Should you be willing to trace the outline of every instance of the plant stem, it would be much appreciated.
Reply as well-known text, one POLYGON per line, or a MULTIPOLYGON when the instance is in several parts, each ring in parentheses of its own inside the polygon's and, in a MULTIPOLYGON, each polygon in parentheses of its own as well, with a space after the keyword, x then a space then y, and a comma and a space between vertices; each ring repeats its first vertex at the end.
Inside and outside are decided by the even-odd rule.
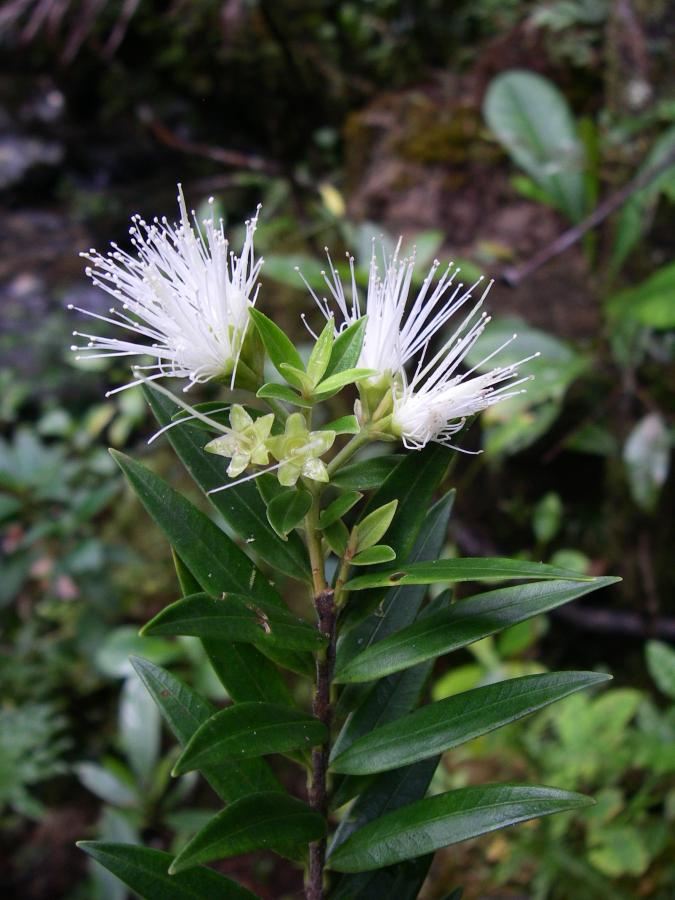
POLYGON ((352 437, 350 441, 340 450, 327 466, 329 475, 333 474, 362 446, 370 440, 370 435, 368 429, 364 429, 352 437))
MULTIPOLYGON (((313 714, 330 730, 332 714, 331 699, 331 682, 335 652, 335 617, 334 594, 332 589, 326 588, 314 597, 319 629, 328 639, 328 645, 316 655, 316 686, 313 702, 313 714)), ((312 750, 312 769, 309 784, 309 803, 311 808, 326 818, 328 811, 327 773, 330 750, 330 738, 324 744, 312 750)), ((309 845, 309 861, 305 889, 306 900, 324 900, 323 874, 326 848, 326 839, 324 838, 309 845)))
MULTIPOLYGON (((312 506, 307 514, 305 522, 306 539, 310 560, 314 590, 313 600, 317 616, 317 626, 328 640, 327 646, 316 654, 316 681, 313 702, 313 715, 325 724, 329 734, 331 722, 331 682, 335 650, 335 619, 334 592, 326 585, 323 552, 318 524, 321 490, 315 490, 312 506)), ((327 772, 330 749, 330 737, 326 742, 312 751, 311 770, 308 780, 308 791, 310 807, 325 818, 328 810, 327 791, 327 772)), ((324 895, 323 880, 326 843, 325 839, 309 844, 309 863, 306 875, 305 891, 307 900, 323 900, 324 895)))

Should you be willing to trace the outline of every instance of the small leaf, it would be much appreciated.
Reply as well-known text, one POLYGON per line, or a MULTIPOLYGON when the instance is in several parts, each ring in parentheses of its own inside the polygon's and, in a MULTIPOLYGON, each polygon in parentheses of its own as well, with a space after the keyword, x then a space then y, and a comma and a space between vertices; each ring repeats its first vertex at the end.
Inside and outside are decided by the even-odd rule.
MULTIPOLYGON (((182 746, 186 746, 192 736, 216 711, 214 707, 178 678, 160 667, 140 658, 132 658, 132 664, 160 711, 172 732, 182 746)), ((248 794, 264 791, 281 790, 277 780, 265 762, 259 758, 202 768, 202 774, 223 801, 230 803, 248 794)))
POLYGON ((107 803, 120 807, 134 807, 138 801, 138 797, 131 781, 131 775, 124 767, 120 767, 120 775, 108 768, 94 763, 84 762, 75 765, 75 770, 81 783, 89 790, 107 803), (123 771, 128 774, 129 782, 123 780, 120 776, 123 771))
POLYGON ((379 488, 386 479, 405 457, 398 454, 391 454, 387 456, 373 457, 343 467, 331 476, 331 483, 344 489, 361 491, 379 488))
POLYGON ((361 351, 368 317, 362 317, 343 331, 334 342, 328 366, 325 373, 326 378, 357 366, 361 351))
POLYGON ((447 559, 403 565, 395 571, 385 571, 357 577, 346 584, 348 590, 362 590, 370 587, 421 584, 452 583, 468 581, 538 579, 559 579, 589 581, 590 577, 574 572, 541 563, 535 563, 507 558, 463 558, 459 559, 447 559))
POLYGON ((646 650, 646 660, 649 673, 659 689, 670 698, 675 699, 675 649, 661 641, 652 640, 647 643, 646 650))
POLYGON ((521 677, 483 686, 418 709, 406 716, 373 731, 357 740, 331 763, 334 772, 352 775, 368 775, 408 765, 443 752, 523 717, 577 691, 609 680, 609 676, 592 672, 566 672, 521 677))
POLYGON ((267 513, 270 523, 278 534, 284 537, 301 523, 312 505, 312 496, 309 491, 302 489, 297 490, 287 490, 281 493, 270 502, 267 509, 267 513))
POLYGON ((202 593, 181 599, 166 607, 144 626, 142 634, 188 635, 239 642, 268 643, 274 646, 315 650, 325 645, 325 637, 305 621, 276 606, 258 601, 242 595, 226 593, 218 601, 202 593))
POLYGON ((305 399, 289 387, 273 382, 264 383, 257 392, 256 396, 263 399, 273 399, 288 403, 303 408, 312 408, 313 403, 305 399))
POLYGON ((665 483, 669 472, 671 447, 667 428, 663 417, 657 413, 649 413, 633 429, 626 442, 623 455, 633 499, 645 512, 653 512, 657 504, 661 489, 665 483))
POLYGON ((226 764, 233 760, 257 757, 274 753, 283 753, 298 748, 312 747, 325 741, 327 737, 326 727, 317 719, 284 706, 266 703, 239 703, 218 712, 198 728, 175 765, 172 774, 180 775, 193 770, 222 762, 226 764))
POLYGON ((450 610, 431 616, 402 630, 369 647, 335 672, 336 682, 356 682, 372 680, 468 645, 516 623, 549 611, 593 591, 617 582, 618 578, 602 577, 587 581, 544 581, 500 589, 478 595, 455 604, 450 610))
POLYGON ((349 531, 342 521, 339 519, 323 529, 323 535, 328 545, 335 555, 339 557, 343 556, 346 550, 349 539, 349 531))
POLYGON ((478 787, 468 787, 424 799, 387 814, 357 831, 329 856, 328 866, 338 872, 357 872, 373 870, 434 851, 448 845, 460 842, 510 825, 562 811, 584 807, 592 804, 592 800, 579 794, 546 787, 515 785, 487 785, 478 787))
POLYGON ((276 792, 264 792, 246 797, 231 804, 212 819, 183 849, 176 858, 169 871, 175 874, 198 864, 231 857, 256 850, 272 850, 293 860, 304 854, 307 844, 320 839, 326 834, 326 824, 323 817, 295 798, 276 792))
POLYGON ((396 558, 396 553, 390 546, 384 545, 375 545, 359 552, 356 556, 352 558, 351 564, 355 566, 361 566, 379 564, 389 562, 396 558))
POLYGON ((374 376, 378 374, 377 370, 365 368, 353 368, 343 370, 328 377, 316 386, 314 393, 316 397, 326 398, 348 384, 374 376))
POLYGON ((334 339, 335 324, 334 320, 331 316, 327 321, 314 346, 310 355, 306 368, 307 374, 313 386, 317 385, 323 377, 326 371, 331 355, 334 339))
POLYGON ((348 491, 341 495, 320 513, 319 520, 319 528, 324 529, 340 519, 362 499, 363 494, 357 491, 348 491))
POLYGON ((173 860, 173 855, 158 850, 127 844, 86 841, 79 841, 77 846, 112 873, 131 889, 146 900, 192 900, 256 900, 256 896, 245 888, 211 869, 201 867, 176 875, 169 875, 168 870, 173 860))
POLYGON ((358 421, 354 415, 346 415, 319 427, 317 430, 333 431, 337 434, 357 434, 361 431, 358 421))
POLYGON ((367 549, 377 543, 384 535, 387 531, 392 521, 398 505, 398 500, 393 500, 388 503, 376 509, 360 520, 356 527, 357 537, 357 550, 362 551, 367 549))
POLYGON ((290 340, 276 324, 257 309, 251 307, 249 314, 253 320, 270 359, 279 373, 284 374, 280 367, 284 363, 295 367, 304 372, 304 368, 301 357, 290 340))
POLYGON ((313 386, 311 381, 304 371, 300 368, 286 363, 281 363, 279 369, 281 373, 287 381, 299 390, 308 395, 312 393, 313 386))

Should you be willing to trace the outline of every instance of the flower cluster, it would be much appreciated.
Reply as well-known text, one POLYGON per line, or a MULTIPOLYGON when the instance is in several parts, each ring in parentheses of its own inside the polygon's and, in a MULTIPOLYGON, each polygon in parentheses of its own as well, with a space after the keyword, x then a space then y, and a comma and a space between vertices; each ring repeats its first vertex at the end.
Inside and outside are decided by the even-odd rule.
POLYGON ((199 224, 194 213, 190 219, 179 187, 180 222, 171 226, 165 218, 149 224, 136 215, 130 230, 133 254, 115 245, 105 257, 93 250, 83 254, 92 264, 86 273, 118 302, 107 317, 84 309, 83 313, 125 330, 133 340, 75 332, 89 341, 82 349, 89 356, 140 356, 151 360, 135 368, 133 384, 168 377, 187 379, 187 386, 215 378, 227 380, 229 387, 250 389, 266 400, 274 412, 263 415, 240 405, 231 406, 228 426, 209 420, 219 433, 205 448, 230 460, 226 474, 234 479, 249 469, 271 466, 283 486, 292 486, 301 478, 327 482, 330 473, 321 457, 331 449, 338 430, 311 431, 311 406, 347 384, 355 383, 359 394, 353 419, 362 442, 368 439, 401 440, 407 448, 418 449, 433 441, 448 445, 469 417, 523 390, 519 367, 533 357, 506 365, 486 366, 515 336, 468 370, 463 364, 491 319, 481 310, 490 286, 482 287, 482 277, 467 289, 458 279, 459 269, 450 264, 437 276, 441 265, 435 260, 419 288, 413 293, 415 257, 401 254, 401 240, 391 255, 373 243, 365 301, 360 297, 355 259, 348 255, 349 283, 347 291, 329 254, 329 272, 323 274, 329 296, 320 296, 305 282, 328 324, 318 338, 306 371, 288 339, 261 313, 250 314, 256 302, 262 259, 255 260, 253 242, 258 213, 246 223, 245 239, 239 256, 230 250, 222 225, 211 216, 199 224), (352 368, 345 372, 332 363, 332 347, 359 326, 360 344, 352 368), (262 344, 288 386, 262 384, 262 344), (284 433, 274 433, 276 415, 284 433), (303 411, 287 411, 288 404, 298 406, 303 411), (282 359, 287 344, 291 354, 282 359))

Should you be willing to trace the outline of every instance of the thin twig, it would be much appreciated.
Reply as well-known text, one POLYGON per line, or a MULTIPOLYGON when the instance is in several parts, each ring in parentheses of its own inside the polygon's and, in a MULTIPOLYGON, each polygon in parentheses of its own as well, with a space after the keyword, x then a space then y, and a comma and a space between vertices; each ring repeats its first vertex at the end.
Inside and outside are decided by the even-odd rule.
POLYGON ((600 223, 635 193, 644 188, 665 171, 675 164, 675 146, 659 163, 635 177, 620 189, 608 197, 584 220, 566 231, 538 253, 528 262, 519 267, 507 267, 500 276, 502 281, 511 287, 515 287, 546 263, 574 245, 591 229, 600 223))
POLYGON ((189 141, 177 135, 159 120, 147 106, 141 109, 141 118, 146 123, 157 140, 166 145, 181 152, 204 157, 226 166, 251 170, 273 176, 279 176, 281 172, 277 164, 257 155, 222 148, 198 142, 189 141))

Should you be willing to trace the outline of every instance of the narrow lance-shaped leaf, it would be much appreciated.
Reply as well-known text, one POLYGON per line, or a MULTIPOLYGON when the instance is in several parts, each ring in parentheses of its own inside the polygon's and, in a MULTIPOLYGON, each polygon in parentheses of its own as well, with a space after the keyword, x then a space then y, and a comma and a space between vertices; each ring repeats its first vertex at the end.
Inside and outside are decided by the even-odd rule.
POLYGON ((377 375, 377 371, 373 369, 361 368, 353 368, 344 370, 328 377, 316 386, 314 393, 316 398, 326 399, 346 385, 377 375))
POLYGON ((321 511, 319 518, 319 527, 323 529, 331 525, 342 517, 362 499, 363 494, 357 491, 347 491, 332 502, 325 509, 321 511))
POLYGON ((307 400, 291 388, 287 386, 273 382, 263 384, 256 394, 256 396, 262 399, 273 399, 292 404, 304 408, 312 408, 313 404, 311 401, 307 400))
POLYGON ((532 713, 579 690, 608 681, 609 676, 592 672, 568 672, 527 676, 483 686, 418 709, 403 718, 375 730, 356 741, 343 753, 335 758, 331 765, 332 771, 355 775, 366 775, 397 768, 440 753, 532 713))
POLYGON ((366 550, 376 544, 386 533, 392 521, 398 505, 399 500, 395 499, 371 512, 358 522, 356 527, 357 539, 357 551, 366 550))
POLYGON ((368 588, 401 585, 428 584, 474 581, 504 580, 559 579, 589 581, 591 577, 576 572, 549 565, 506 558, 453 558, 408 564, 404 564, 395 570, 382 571, 351 579, 346 586, 349 590, 363 590, 368 588))
POLYGON ((281 705, 262 703, 239 703, 216 713, 198 728, 175 765, 172 774, 177 775, 213 764, 221 760, 226 763, 232 760, 257 757, 274 753, 284 753, 295 748, 309 748, 325 741, 327 736, 326 726, 315 718, 281 705))
POLYGON ((379 488, 396 467, 406 458, 398 453, 385 456, 369 458, 340 468, 331 478, 331 483, 336 486, 348 490, 356 490, 361 491, 379 488))
MULTIPOLYGON (((206 438, 193 423, 170 428, 166 433, 169 442, 191 476, 230 527, 247 545, 251 550, 264 556, 265 562, 287 575, 299 580, 311 580, 311 575, 306 550, 300 538, 294 534, 288 541, 281 541, 267 521, 265 505, 259 495, 255 482, 244 482, 212 494, 208 492, 228 482, 223 458, 203 451, 206 438)), ((163 426, 170 424, 177 409, 167 397, 147 387, 143 390, 159 424, 163 426)))
POLYGON ((163 531, 171 544, 206 591, 215 597, 225 591, 233 591, 250 595, 264 601, 281 604, 277 593, 242 550, 237 547, 218 526, 158 476, 138 462, 116 451, 110 451, 148 512, 163 531))
POLYGON ((198 864, 231 857, 256 850, 272 850, 287 858, 296 859, 303 855, 309 843, 320 839, 325 835, 326 825, 323 817, 295 798, 276 792, 262 792, 244 798, 232 804, 213 818, 204 828, 199 831, 177 856, 169 870, 173 875, 198 864))
POLYGON ((584 807, 592 804, 592 800, 579 794, 547 787, 516 785, 487 785, 460 789, 425 799, 401 808, 365 826, 356 832, 330 855, 327 863, 331 869, 343 872, 357 872, 368 871, 432 852, 445 846, 463 841, 510 825, 562 811, 584 807))
POLYGON ((447 612, 441 613, 414 624, 368 648, 336 672, 335 680, 339 682, 368 681, 463 647, 516 623, 546 612, 600 588, 621 580, 610 576, 583 582, 561 581, 545 581, 505 588, 478 595, 458 603, 447 612))
POLYGON ((334 320, 331 316, 319 335, 308 360, 306 371, 313 385, 317 385, 324 376, 330 359, 334 338, 334 331, 335 329, 334 320))
POLYGON ((360 551, 351 561, 351 565, 360 566, 380 564, 390 562, 396 558, 396 553, 389 545, 376 545, 360 551))
POLYGON ((197 900, 256 900, 257 896, 230 879, 208 868, 198 867, 178 875, 169 875, 168 870, 173 860, 172 854, 150 848, 128 844, 87 841, 80 841, 77 846, 118 878, 132 890, 147 900, 197 900))
MULTIPOLYGON (((192 736, 216 711, 214 707, 178 678, 164 669, 138 657, 132 657, 131 662, 159 709, 172 732, 182 746, 186 746, 192 736)), ((231 802, 249 794, 263 790, 268 791, 281 790, 277 780, 263 760, 253 759, 246 761, 203 767, 202 774, 224 802, 231 802)))
POLYGON ((297 649, 318 650, 325 644, 326 638, 308 623, 279 607, 236 594, 224 594, 218 601, 201 592, 182 599, 168 606, 142 628, 142 634, 187 635, 240 642, 249 642, 297 649))

